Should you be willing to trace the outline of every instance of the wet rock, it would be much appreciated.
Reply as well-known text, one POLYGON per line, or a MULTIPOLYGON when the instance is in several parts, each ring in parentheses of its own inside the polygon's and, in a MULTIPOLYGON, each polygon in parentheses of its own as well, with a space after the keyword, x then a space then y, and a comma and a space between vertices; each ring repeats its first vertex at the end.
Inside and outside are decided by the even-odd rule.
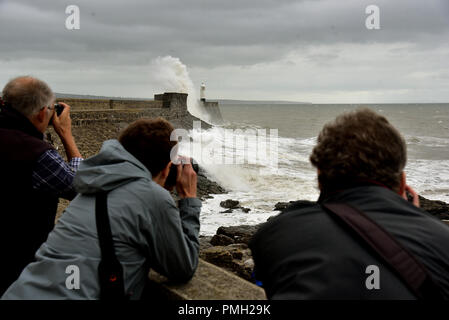
POLYGON ((239 205, 239 201, 234 200, 230 199, 227 199, 227 200, 220 202, 220 206, 224 208, 232 209, 236 209, 240 207, 239 205))
POLYGON ((258 229, 262 224, 257 224, 259 225, 243 225, 239 226, 219 227, 217 230, 217 235, 224 235, 232 239, 233 239, 234 243, 242 243, 247 244, 258 229))
POLYGON ((275 218, 279 216, 281 213, 279 213, 279 214, 268 217, 267 222, 270 221, 270 220, 275 218))
POLYGON ((202 172, 200 168, 200 172, 197 176, 198 181, 197 188, 197 196, 202 200, 206 199, 211 197, 210 194, 221 194, 226 193, 226 190, 220 186, 220 185, 213 181, 209 179, 202 172))
POLYGON ((234 242, 233 238, 227 236, 222 234, 215 234, 210 241, 211 245, 216 246, 226 246, 232 244, 234 244, 234 242))
POLYGON ((204 250, 213 246, 210 241, 211 241, 212 237, 210 236, 199 236, 200 251, 203 250, 204 250))
MULTIPOLYGON (((422 209, 428 212, 432 215, 442 220, 449 220, 449 204, 442 201, 436 200, 430 200, 423 197, 419 195, 421 209, 422 209)), ((309 206, 315 204, 315 202, 304 200, 298 200, 300 201, 279 202, 275 204, 274 210, 283 211, 288 207, 294 204, 298 209, 309 206)))
POLYGON ((295 202, 293 201, 289 201, 291 202, 280 202, 276 203, 274 209, 273 209, 274 211, 277 210, 281 211, 285 209, 293 203, 295 202))
POLYGON ((299 201, 280 202, 276 203, 274 209, 272 210, 277 211, 282 211, 286 209, 288 207, 294 204, 297 208, 306 207, 314 204, 317 202, 314 202, 306 200, 297 200, 299 201))
POLYGON ((206 249, 200 252, 200 257, 208 262, 212 263, 229 271, 251 282, 251 276, 254 266, 251 262, 251 253, 247 246, 243 244, 232 244, 227 246, 217 246, 206 249))
POLYGON ((229 251, 225 246, 214 246, 201 251, 200 253, 200 257, 205 260, 218 266, 225 267, 230 267, 232 264, 233 257, 230 249, 229 251))
POLYGON ((230 199, 227 199, 227 200, 220 202, 220 206, 224 208, 228 208, 229 209, 220 213, 232 213, 233 211, 233 209, 240 209, 245 213, 247 213, 252 210, 251 209, 240 206, 239 201, 230 199))
POLYGON ((449 218, 449 204, 446 203, 442 201, 434 200, 430 200, 425 198, 421 196, 419 196, 420 203, 420 207, 424 210, 428 212, 432 215, 440 219, 448 220, 449 218))

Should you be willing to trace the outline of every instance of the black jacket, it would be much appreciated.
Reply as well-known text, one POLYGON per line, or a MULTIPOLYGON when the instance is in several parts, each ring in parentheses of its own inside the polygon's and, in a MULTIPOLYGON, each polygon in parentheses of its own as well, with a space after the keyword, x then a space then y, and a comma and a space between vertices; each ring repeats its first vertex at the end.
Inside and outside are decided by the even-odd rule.
POLYGON ((32 189, 32 172, 37 159, 46 151, 53 147, 43 140, 43 134, 36 129, 29 120, 13 109, 3 107, 0 112, 0 215, 1 219, 0 228, 0 251, 2 256, 0 266, 0 296, 11 283, 16 280, 25 266, 34 259, 35 252, 46 239, 53 226, 58 203, 58 199, 55 195, 37 190, 32 189))
POLYGON ((449 300, 449 226, 409 203, 393 192, 383 187, 375 185, 368 185, 349 188, 326 197, 321 197, 318 203, 305 207, 291 206, 277 217, 272 219, 260 228, 250 243, 255 263, 256 278, 262 282, 268 298, 273 299, 412 299, 416 298, 388 267, 384 265, 371 248, 359 240, 343 225, 321 208, 319 202, 344 202, 364 212, 391 234, 418 259, 424 264, 434 281, 443 289, 445 297, 449 300), (365 273, 368 265, 377 265, 380 271, 380 289, 368 290, 365 284, 367 278, 370 274, 365 273))

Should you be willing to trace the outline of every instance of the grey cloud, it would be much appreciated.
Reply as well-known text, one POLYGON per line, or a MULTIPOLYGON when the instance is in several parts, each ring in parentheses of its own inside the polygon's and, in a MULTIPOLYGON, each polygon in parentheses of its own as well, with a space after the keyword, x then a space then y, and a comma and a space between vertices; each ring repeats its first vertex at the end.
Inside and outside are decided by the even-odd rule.
POLYGON ((447 37, 449 31, 445 1, 388 1, 384 0, 376 1, 381 9, 381 30, 369 31, 364 26, 364 8, 373 1, 237 1, 123 1, 77 1, 81 11, 81 31, 67 31, 64 27, 65 15, 64 8, 69 3, 44 0, 38 1, 6 1, 6 8, 12 8, 4 15, 0 14, 2 25, 8 26, 0 29, 0 39, 3 43, 0 59, 10 58, 41 57, 66 61, 97 61, 99 55, 112 62, 121 54, 124 63, 135 64, 134 54, 151 58, 161 55, 172 54, 180 57, 188 64, 194 66, 244 65, 277 60, 293 49, 317 43, 328 44, 346 42, 358 43, 408 41, 424 44, 433 41, 434 36, 447 37))
MULTIPOLYGON (((81 12, 81 30, 69 31, 65 29, 65 7, 75 1, 25 0, 0 0, 0 64, 2 71, 1 80, 20 74, 33 72, 57 84, 56 90, 68 92, 77 88, 78 92, 107 95, 122 90, 124 95, 148 96, 148 77, 145 73, 152 59, 158 56, 171 55, 180 58, 194 74, 203 79, 211 78, 222 93, 233 91, 245 100, 245 91, 292 97, 295 92, 327 92, 346 90, 417 90, 421 87, 438 88, 437 96, 449 98, 449 93, 444 88, 447 83, 447 73, 449 50, 447 42, 449 35, 449 0, 340 0, 290 1, 258 0, 226 1, 196 0, 192 1, 142 0, 117 1, 107 0, 76 0, 81 12), (365 29, 365 6, 376 3, 380 8, 381 29, 374 31, 365 29), (376 44, 385 49, 373 53, 341 52, 346 46, 368 45, 376 44), (402 61, 407 61, 408 66, 401 66, 402 61), (364 77, 371 72, 372 77, 364 77)), ((212 94, 224 97, 220 92, 211 90, 212 94)))

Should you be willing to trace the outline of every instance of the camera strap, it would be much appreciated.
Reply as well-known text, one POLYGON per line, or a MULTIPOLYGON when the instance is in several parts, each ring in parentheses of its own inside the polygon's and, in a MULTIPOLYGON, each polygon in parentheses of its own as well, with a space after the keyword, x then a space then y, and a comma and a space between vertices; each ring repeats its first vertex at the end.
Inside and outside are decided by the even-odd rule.
POLYGON ((125 293, 124 284, 123 269, 119 261, 116 256, 112 236, 108 212, 107 201, 108 192, 101 192, 96 195, 95 209, 96 217, 96 223, 101 253, 101 260, 98 267, 98 272, 100 287, 100 300, 125 300, 129 298, 125 293))
POLYGON ((414 255, 405 248, 388 232, 364 213, 361 211, 345 203, 325 203, 321 204, 328 213, 335 217, 355 233, 370 247, 377 253, 387 266, 389 266, 408 288, 420 299, 424 299, 443 300, 442 291, 432 279, 425 267, 414 255))

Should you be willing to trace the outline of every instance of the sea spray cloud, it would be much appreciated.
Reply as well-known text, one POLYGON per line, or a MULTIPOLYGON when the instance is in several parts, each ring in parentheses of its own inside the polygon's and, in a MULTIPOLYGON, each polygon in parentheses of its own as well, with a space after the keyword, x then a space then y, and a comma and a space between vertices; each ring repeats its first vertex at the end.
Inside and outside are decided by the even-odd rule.
POLYGON ((156 86, 164 92, 188 93, 187 102, 188 111, 193 115, 205 121, 209 122, 209 118, 207 113, 200 104, 196 90, 188 72, 186 65, 182 63, 179 58, 168 55, 169 56, 158 57, 151 62, 150 68, 150 72, 152 79, 156 86))
POLYGON ((276 173, 278 166, 278 129, 270 129, 268 134, 266 129, 226 129, 216 127, 212 135, 207 135, 207 131, 201 130, 201 121, 193 121, 193 130, 189 131, 181 128, 176 129, 172 132, 170 140, 180 142, 173 149, 171 153, 171 159, 173 163, 179 164, 178 154, 185 156, 192 157, 203 165, 210 165, 219 166, 248 164, 259 168, 259 174, 263 175, 276 173))

